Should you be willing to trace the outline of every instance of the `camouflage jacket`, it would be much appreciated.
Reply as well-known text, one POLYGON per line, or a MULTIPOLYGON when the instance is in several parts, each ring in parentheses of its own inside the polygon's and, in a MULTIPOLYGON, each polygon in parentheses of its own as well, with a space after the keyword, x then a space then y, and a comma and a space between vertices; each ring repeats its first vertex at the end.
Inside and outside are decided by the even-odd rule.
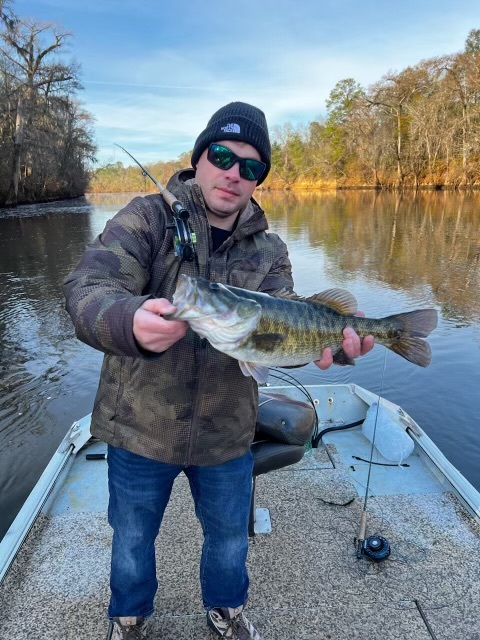
POLYGON ((160 194, 135 198, 108 222, 102 234, 88 245, 81 261, 65 281, 64 288, 68 311, 72 318, 78 339, 105 353, 90 429, 93 435, 113 445, 162 462, 184 465, 217 465, 247 452, 253 438, 258 404, 258 392, 255 380, 242 374, 236 360, 214 349, 189 328, 184 338, 159 355, 146 352, 136 343, 133 333, 133 315, 138 308, 149 296, 172 299, 179 273, 205 277, 215 281, 272 294, 285 287, 292 288, 291 266, 286 246, 276 234, 266 232, 268 226, 264 213, 253 199, 241 213, 235 231, 215 252, 211 252, 211 235, 201 190, 193 181, 193 171, 176 173, 166 186, 189 209, 191 225, 197 239, 195 261, 181 263, 174 253, 172 233, 166 226, 173 219, 160 194))

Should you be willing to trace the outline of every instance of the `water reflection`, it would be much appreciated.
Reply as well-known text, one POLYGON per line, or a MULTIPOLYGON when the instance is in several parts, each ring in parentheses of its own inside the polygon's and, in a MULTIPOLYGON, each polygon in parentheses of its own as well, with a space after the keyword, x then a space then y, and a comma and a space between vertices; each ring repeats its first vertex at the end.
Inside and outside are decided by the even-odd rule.
MULTIPOLYGON (((271 230, 280 234, 288 243, 298 292, 309 294, 335 285, 350 289, 357 297, 361 308, 373 317, 421 306, 436 306, 441 312, 440 326, 430 338, 434 357, 430 368, 423 370, 378 347, 354 368, 334 368, 324 374, 311 365, 294 373, 304 383, 355 381, 397 402, 415 417, 447 455, 479 489, 480 485, 478 462, 480 439, 476 426, 480 417, 477 396, 480 379, 480 356, 479 193, 420 192, 403 194, 352 191, 308 194, 258 193, 257 198, 268 213, 271 230)), ((60 283, 78 260, 87 242, 101 231, 106 223, 135 194, 105 194, 69 201, 0 211, 0 533, 1 537, 71 423, 91 410, 102 355, 77 341, 65 310, 60 283)))
POLYGON ((278 194, 262 194, 261 203, 269 213, 271 223, 285 230, 291 248, 294 241, 323 249, 328 278, 338 279, 338 274, 348 277, 359 273, 391 288, 410 291, 426 286, 431 292, 431 299, 441 307, 447 317, 454 317, 460 322, 478 322, 480 318, 480 246, 479 223, 480 193, 425 192, 400 194, 368 192, 333 192, 324 194, 288 195, 279 201, 278 194))
POLYGON ((71 375, 81 348, 73 337, 71 323, 63 308, 61 282, 79 256, 90 237, 88 220, 92 210, 85 200, 52 205, 28 206, 4 212, 0 224, 0 480, 1 505, 0 536, 4 532, 22 500, 27 496, 34 481, 40 475, 66 429, 75 418, 64 402, 79 410, 78 403, 67 398, 79 387, 79 398, 83 400, 90 395, 91 380, 82 379, 80 367, 71 375))

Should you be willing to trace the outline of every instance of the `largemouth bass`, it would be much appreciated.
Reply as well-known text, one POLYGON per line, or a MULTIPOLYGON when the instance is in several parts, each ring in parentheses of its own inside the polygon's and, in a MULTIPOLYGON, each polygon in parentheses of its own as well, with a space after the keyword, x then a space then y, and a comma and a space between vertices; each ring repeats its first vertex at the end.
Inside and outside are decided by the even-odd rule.
POLYGON ((356 316, 357 302, 353 295, 342 289, 331 289, 307 298, 300 297, 290 292, 273 297, 267 294, 229 286, 204 279, 180 275, 172 301, 178 310, 168 317, 187 321, 193 330, 202 337, 207 339, 214 348, 238 360, 244 375, 251 375, 259 382, 267 382, 268 367, 304 365, 320 358, 324 348, 331 347, 336 364, 355 364, 342 350, 343 329, 348 326, 353 328, 361 338, 372 334, 376 341, 413 363, 423 367, 429 366, 431 359, 431 348, 424 339, 437 326, 437 313, 435 309, 423 309, 401 313, 378 319, 356 316))

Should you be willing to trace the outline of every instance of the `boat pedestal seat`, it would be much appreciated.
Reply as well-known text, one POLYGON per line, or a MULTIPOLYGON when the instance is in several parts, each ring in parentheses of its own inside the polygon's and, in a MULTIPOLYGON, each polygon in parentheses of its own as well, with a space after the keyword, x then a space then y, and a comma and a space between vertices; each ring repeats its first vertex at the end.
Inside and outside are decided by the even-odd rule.
POLYGON ((256 533, 265 533, 271 531, 270 519, 267 509, 257 509, 255 503, 256 478, 260 475, 297 463, 302 459, 305 451, 305 445, 312 437, 315 420, 315 411, 310 404, 290 399, 282 394, 262 392, 259 396, 259 408, 257 420, 255 437, 251 447, 254 461, 252 493, 249 526, 249 535, 252 536, 256 533))

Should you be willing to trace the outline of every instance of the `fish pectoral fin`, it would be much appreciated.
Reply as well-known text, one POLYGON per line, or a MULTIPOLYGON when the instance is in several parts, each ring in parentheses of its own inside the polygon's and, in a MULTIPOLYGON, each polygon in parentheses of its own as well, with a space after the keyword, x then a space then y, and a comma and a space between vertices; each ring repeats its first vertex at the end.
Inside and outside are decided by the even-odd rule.
POLYGON ((284 342, 285 338, 282 334, 276 333, 264 333, 262 334, 254 334, 250 337, 250 341, 254 345, 255 349, 264 352, 272 352, 277 347, 284 342))
POLYGON ((266 383, 268 379, 269 375, 269 371, 267 367, 261 366, 254 363, 248 362, 239 361, 239 365, 243 375, 247 377, 252 376, 257 382, 262 383, 266 383))
POLYGON ((342 366, 350 365, 354 366, 355 364, 355 360, 347 355, 341 347, 333 356, 333 363, 342 366))

